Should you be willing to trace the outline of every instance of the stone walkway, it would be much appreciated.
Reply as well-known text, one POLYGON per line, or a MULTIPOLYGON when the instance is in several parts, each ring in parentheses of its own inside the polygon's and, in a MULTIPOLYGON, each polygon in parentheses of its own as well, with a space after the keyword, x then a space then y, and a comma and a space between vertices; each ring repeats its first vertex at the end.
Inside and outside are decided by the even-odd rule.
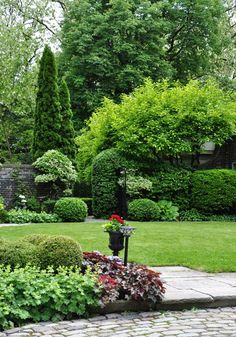
POLYGON ((211 337, 236 337, 236 308, 229 308, 206 309, 186 311, 182 312, 178 311, 161 313, 157 312, 130 313, 126 314, 111 314, 104 316, 98 316, 88 319, 83 319, 71 321, 65 321, 57 323, 51 323, 31 324, 23 327, 10 330, 0 333, 0 337, 84 337, 131 337, 138 336, 161 337, 198 337, 202 336, 211 337))
POLYGON ((174 266, 172 267, 160 267, 150 268, 162 273, 162 278, 166 284, 166 292, 162 304, 157 308, 162 309, 185 309, 195 307, 201 308, 210 307, 217 307, 236 306, 236 273, 208 273, 190 269, 185 267, 174 266))

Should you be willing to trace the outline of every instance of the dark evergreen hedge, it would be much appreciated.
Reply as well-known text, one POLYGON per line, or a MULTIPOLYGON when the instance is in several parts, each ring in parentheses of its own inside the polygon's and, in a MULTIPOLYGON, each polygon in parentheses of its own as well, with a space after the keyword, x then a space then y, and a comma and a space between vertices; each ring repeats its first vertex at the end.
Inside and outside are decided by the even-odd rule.
POLYGON ((118 203, 118 195, 119 187, 118 183, 119 175, 119 170, 122 166, 122 158, 116 149, 108 149, 98 154, 93 163, 92 168, 92 185, 93 207, 93 215, 98 218, 99 217, 109 217, 113 213, 117 213, 118 203))
POLYGON ((192 171, 184 168, 178 167, 164 166, 160 171, 156 172, 154 176, 149 178, 152 181, 153 185, 151 196, 152 199, 157 201, 160 200, 170 200, 177 206, 182 210, 188 209, 190 201, 190 187, 191 181, 192 171))
POLYGON ((193 207, 202 212, 206 214, 213 214, 222 213, 233 212, 236 204, 236 171, 232 170, 222 169, 213 169, 211 170, 207 170, 197 171, 193 174, 192 179, 192 198, 191 202, 193 207))

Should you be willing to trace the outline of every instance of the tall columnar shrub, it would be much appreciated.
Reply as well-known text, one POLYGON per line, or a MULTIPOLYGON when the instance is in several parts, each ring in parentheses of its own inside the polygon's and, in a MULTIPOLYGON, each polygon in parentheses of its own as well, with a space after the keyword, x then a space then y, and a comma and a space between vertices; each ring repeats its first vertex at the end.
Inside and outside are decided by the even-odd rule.
POLYGON ((36 100, 34 131, 32 150, 33 156, 35 159, 43 155, 47 150, 54 149, 59 149, 61 144, 61 135, 60 131, 61 125, 60 104, 59 99, 57 70, 54 56, 50 48, 46 45, 40 62, 40 66, 38 78, 38 90, 36 100))
POLYGON ((122 159, 117 150, 113 149, 109 149, 104 151, 97 155, 97 156, 93 162, 92 171, 92 185, 93 207, 93 213, 95 217, 106 217, 117 211, 118 205, 118 195, 119 187, 118 183, 119 175, 119 170, 122 166, 122 159))
POLYGON ((60 83, 59 89, 59 93, 61 108, 61 115, 62 119, 61 130, 61 152, 66 155, 66 156, 72 160, 76 159, 75 158, 76 151, 75 144, 75 135, 72 118, 73 116, 70 103, 70 96, 66 81, 63 79, 60 83))
POLYGON ((232 170, 222 169, 213 169, 211 170, 207 170, 197 171, 193 174, 192 179, 192 201, 191 199, 192 206, 201 212, 208 214, 221 213, 226 213, 233 210, 236 205, 236 171, 232 170))

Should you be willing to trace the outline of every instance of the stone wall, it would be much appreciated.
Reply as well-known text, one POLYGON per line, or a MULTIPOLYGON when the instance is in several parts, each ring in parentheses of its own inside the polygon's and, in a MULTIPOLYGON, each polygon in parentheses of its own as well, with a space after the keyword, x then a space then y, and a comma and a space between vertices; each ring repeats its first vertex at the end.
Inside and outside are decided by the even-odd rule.
POLYGON ((4 165, 0 167, 0 194, 4 199, 6 207, 9 208, 11 207, 16 193, 20 191, 20 190, 27 191, 31 194, 36 194, 36 187, 34 181, 34 176, 35 172, 34 168, 30 165, 4 165))

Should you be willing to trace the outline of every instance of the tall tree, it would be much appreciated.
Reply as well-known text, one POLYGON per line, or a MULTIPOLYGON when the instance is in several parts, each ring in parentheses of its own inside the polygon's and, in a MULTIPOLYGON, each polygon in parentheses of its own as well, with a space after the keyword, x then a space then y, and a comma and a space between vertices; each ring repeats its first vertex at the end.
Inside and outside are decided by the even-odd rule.
POLYGON ((49 47, 46 45, 40 62, 40 66, 38 78, 38 89, 36 101, 34 133, 32 152, 35 159, 42 156, 47 150, 56 150, 60 149, 61 143, 61 137, 60 133, 61 127, 60 102, 59 99, 57 70, 54 55, 49 47))
POLYGON ((134 88, 143 83, 145 77, 150 77, 155 81, 166 77, 178 79, 185 82, 191 77, 197 77, 208 74, 212 69, 217 57, 222 51, 227 40, 225 36, 225 10, 222 0, 151 0, 71 0, 68 4, 62 29, 62 42, 61 69, 66 75, 67 82, 71 93, 72 107, 82 119, 86 118, 98 107, 104 96, 117 100, 122 93, 130 93, 134 88))
POLYGON ((61 147, 60 151, 65 155, 72 160, 76 159, 75 158, 76 153, 75 140, 75 135, 73 123, 72 118, 73 116, 70 103, 70 96, 68 88, 66 81, 63 78, 60 83, 59 89, 59 93, 61 108, 61 117, 62 121, 60 133, 61 135, 61 143, 60 147, 61 147))
POLYGON ((41 52, 40 52, 46 41, 55 46, 58 44, 57 39, 57 33, 59 29, 59 23, 57 17, 60 13, 60 9, 61 5, 57 1, 47 0, 1 0, 0 5, 0 106, 0 161, 29 160, 30 146, 32 142, 32 136, 33 114, 35 106, 36 87, 37 83, 38 62, 41 52))

